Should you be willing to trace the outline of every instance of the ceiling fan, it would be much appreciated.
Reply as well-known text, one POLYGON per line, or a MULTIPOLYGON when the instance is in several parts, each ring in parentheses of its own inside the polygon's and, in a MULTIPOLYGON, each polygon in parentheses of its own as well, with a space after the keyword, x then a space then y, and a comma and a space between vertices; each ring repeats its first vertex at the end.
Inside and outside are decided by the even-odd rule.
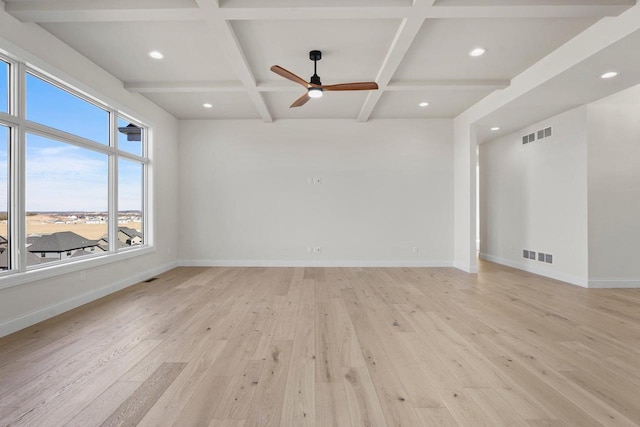
POLYGON ((317 98, 321 97, 324 91, 342 91, 365 90, 378 90, 378 85, 374 82, 361 82, 345 83, 329 85, 322 85, 320 78, 317 74, 317 61, 321 60, 322 54, 320 50, 312 50, 309 54, 310 60, 314 61, 314 74, 310 77, 310 82, 306 82, 305 80, 289 71, 277 65, 270 67, 271 71, 285 78, 301 85, 308 91, 295 101, 289 108, 302 106, 311 98, 317 98))

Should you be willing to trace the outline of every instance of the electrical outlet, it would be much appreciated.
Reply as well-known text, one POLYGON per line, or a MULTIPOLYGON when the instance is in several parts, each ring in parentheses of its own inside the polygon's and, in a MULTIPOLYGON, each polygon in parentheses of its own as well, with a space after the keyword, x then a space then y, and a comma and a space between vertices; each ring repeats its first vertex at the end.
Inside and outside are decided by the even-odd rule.
POLYGON ((314 179, 313 177, 314 183, 315 184, 322 184, 322 178, 320 177, 315 177, 314 179))
POLYGON ((417 246, 415 247, 413 247, 413 253, 415 254, 419 253, 419 247, 417 246))
POLYGON ((312 254, 313 252, 313 247, 309 247, 311 246, 307 247, 307 252, 308 254, 312 254))
POLYGON ((314 249, 314 253, 316 254, 320 254, 321 252, 321 247, 315 247, 314 249))

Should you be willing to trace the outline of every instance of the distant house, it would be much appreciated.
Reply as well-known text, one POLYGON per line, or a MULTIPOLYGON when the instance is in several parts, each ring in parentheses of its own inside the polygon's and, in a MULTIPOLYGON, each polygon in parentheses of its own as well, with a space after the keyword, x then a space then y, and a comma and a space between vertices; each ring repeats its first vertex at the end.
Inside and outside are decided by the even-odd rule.
MULTIPOLYGON (((99 239, 97 241, 98 245, 101 250, 104 251, 108 251, 109 249, 108 239, 108 235, 104 235, 99 239)), ((125 242, 118 240, 117 239, 117 244, 118 248, 123 248, 128 246, 125 242)))
POLYGON ((140 245, 143 243, 143 237, 142 233, 132 228, 126 227, 118 227, 118 239, 122 242, 129 246, 140 245))
POLYGON ((27 250, 31 253, 42 259, 51 260, 61 260, 71 257, 77 250, 85 250, 88 254, 101 251, 98 242, 94 240, 87 239, 73 232, 67 231, 37 236, 31 236, 27 238, 27 250))

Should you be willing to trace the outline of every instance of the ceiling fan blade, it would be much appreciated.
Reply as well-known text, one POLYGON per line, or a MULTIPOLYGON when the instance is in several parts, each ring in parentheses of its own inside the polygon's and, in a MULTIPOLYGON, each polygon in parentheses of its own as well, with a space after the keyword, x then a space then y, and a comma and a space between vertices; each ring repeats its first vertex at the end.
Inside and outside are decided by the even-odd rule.
POLYGON ((298 107, 303 105, 308 102, 311 98, 309 97, 308 93, 305 93, 292 104, 291 104, 290 108, 298 107))
POLYGON ((305 87, 306 88, 311 87, 309 83, 300 77, 285 69, 277 65, 274 65, 269 69, 273 72, 287 79, 297 83, 305 87))
POLYGON ((321 86, 324 90, 331 91, 339 91, 362 90, 378 90, 378 85, 374 82, 356 82, 352 83, 346 83, 330 85, 325 85, 321 86))

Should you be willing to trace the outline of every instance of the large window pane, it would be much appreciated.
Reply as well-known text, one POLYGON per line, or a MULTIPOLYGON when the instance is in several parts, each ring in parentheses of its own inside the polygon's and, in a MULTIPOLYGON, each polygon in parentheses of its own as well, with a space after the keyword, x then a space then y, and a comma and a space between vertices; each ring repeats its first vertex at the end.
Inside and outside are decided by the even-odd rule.
POLYGON ((142 145, 144 141, 144 129, 120 117, 118 119, 118 149, 141 156, 143 155, 142 145))
POLYGON ((0 61, 0 112, 8 113, 9 85, 9 64, 1 60, 0 61))
POLYGON ((74 257, 80 257, 102 252, 107 249, 108 187, 108 155, 85 149, 32 134, 28 134, 26 148, 26 198, 27 262, 29 266, 74 257))
POLYGON ((57 129, 104 144, 108 144, 109 138, 109 116, 108 112, 31 74, 26 74, 26 107, 27 119, 57 129))
POLYGON ((5 126, 0 125, 0 270, 6 270, 11 268, 10 263, 9 251, 8 216, 8 157, 9 135, 9 128, 5 126))
POLYGON ((142 216, 143 206, 143 165, 140 163, 120 158, 118 162, 118 231, 119 245, 124 247, 140 245, 144 243, 142 216))

